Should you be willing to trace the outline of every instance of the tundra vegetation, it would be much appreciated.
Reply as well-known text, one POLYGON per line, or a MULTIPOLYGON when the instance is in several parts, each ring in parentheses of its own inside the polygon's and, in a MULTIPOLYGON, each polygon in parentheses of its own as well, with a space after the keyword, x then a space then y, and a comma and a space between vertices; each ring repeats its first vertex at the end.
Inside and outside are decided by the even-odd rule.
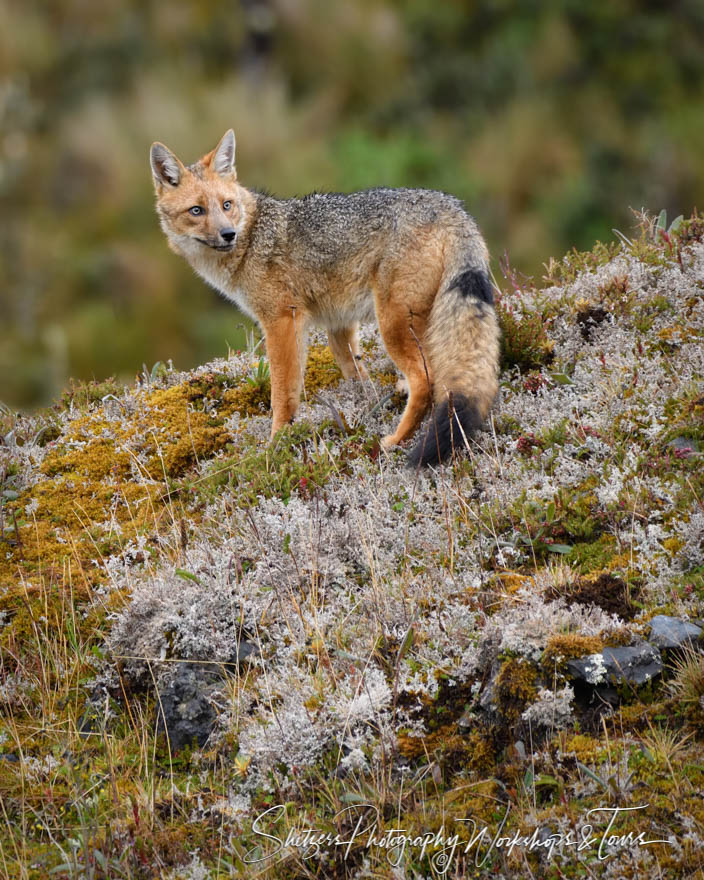
MULTIPOLYGON (((501 395, 488 424, 452 464, 420 473, 407 469, 403 450, 381 451, 378 442, 404 405, 375 328, 364 328, 369 382, 343 381, 322 338, 310 350, 301 417, 269 446, 267 362, 254 346, 184 373, 158 363, 127 388, 113 382, 74 383, 50 409, 27 416, 3 411, 0 454, 0 871, 7 878, 206 878, 250 875, 245 858, 267 858, 277 846, 252 828, 255 817, 276 806, 276 824, 261 826, 278 839, 307 827, 349 839, 362 804, 374 805, 379 839, 388 829, 470 835, 464 818, 506 835, 577 836, 590 808, 643 808, 619 814, 612 833, 632 841, 597 851, 607 814, 591 817, 596 845, 458 851, 447 877, 697 877, 704 866, 704 659, 700 641, 704 601, 704 215, 668 223, 642 216, 637 234, 547 263, 541 282, 523 278, 506 265, 497 304, 503 332, 501 395)), ((429 877, 440 868, 432 848, 388 851, 359 836, 348 849, 323 845, 317 855, 289 846, 256 866, 267 877, 429 877)))
POLYGON ((238 171, 244 184, 287 197, 318 190, 347 192, 374 186, 414 186, 447 191, 464 200, 496 257, 507 251, 521 271, 539 275, 543 259, 575 245, 582 251, 630 224, 629 206, 667 209, 672 216, 704 204, 704 152, 701 140, 701 109, 704 98, 704 5, 701 0, 520 3, 491 0, 357 0, 343 3, 320 0, 180 0, 165 11, 163 0, 3 2, 0 47, 0 399, 18 409, 50 404, 71 378, 117 377, 130 383, 143 363, 172 360, 182 370, 245 346, 232 311, 167 249, 155 217, 147 154, 152 141, 166 142, 184 160, 193 161, 230 126, 236 130, 238 171))

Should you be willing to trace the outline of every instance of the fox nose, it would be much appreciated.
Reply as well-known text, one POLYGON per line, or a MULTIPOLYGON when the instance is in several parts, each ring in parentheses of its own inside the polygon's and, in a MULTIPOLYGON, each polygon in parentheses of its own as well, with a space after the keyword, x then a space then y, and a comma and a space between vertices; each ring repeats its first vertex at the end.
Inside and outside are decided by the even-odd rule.
POLYGON ((225 228, 220 230, 220 235, 223 240, 228 244, 233 242, 236 237, 237 233, 235 229, 231 228, 225 228))

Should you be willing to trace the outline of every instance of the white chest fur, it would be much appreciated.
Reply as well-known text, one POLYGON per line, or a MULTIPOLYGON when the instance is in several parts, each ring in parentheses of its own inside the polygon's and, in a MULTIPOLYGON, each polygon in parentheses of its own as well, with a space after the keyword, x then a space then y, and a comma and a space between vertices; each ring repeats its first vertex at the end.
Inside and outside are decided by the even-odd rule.
POLYGON ((182 250, 186 258, 197 274, 229 301, 233 303, 245 314, 254 320, 258 320, 253 310, 246 293, 242 288, 233 283, 232 274, 226 259, 214 252, 210 252, 197 242, 188 241, 186 246, 182 250))

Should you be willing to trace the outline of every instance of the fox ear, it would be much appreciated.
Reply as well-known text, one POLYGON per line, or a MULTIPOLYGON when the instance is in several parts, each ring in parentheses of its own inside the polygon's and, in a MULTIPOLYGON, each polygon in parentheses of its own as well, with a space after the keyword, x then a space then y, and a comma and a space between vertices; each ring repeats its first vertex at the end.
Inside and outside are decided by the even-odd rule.
POLYGON ((235 137, 233 129, 229 129, 222 138, 212 155, 210 162, 211 169, 222 176, 227 176, 235 174, 235 137))
POLYGON ((156 185, 167 185, 173 187, 177 186, 180 182, 183 170, 183 166, 179 159, 162 144, 157 142, 152 145, 150 153, 150 159, 151 167, 156 185))

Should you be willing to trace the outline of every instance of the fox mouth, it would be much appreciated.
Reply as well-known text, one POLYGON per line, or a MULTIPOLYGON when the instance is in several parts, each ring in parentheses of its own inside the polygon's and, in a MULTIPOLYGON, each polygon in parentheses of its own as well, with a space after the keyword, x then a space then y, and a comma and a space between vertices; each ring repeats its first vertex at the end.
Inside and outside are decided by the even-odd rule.
POLYGON ((227 252, 232 250, 235 246, 235 242, 224 244, 214 244, 207 241, 203 239, 196 237, 196 240, 200 243, 214 250, 221 252, 227 252))

